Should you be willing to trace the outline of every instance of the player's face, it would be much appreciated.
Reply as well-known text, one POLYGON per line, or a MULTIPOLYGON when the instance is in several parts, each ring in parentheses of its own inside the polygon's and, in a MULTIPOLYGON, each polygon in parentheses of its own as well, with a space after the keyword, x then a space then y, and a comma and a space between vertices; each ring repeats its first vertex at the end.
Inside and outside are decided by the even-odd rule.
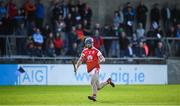
POLYGON ((92 48, 92 44, 91 43, 87 43, 86 46, 89 50, 90 49, 92 48))
POLYGON ((89 49, 91 49, 93 45, 93 40, 91 39, 86 39, 85 44, 85 46, 89 49))

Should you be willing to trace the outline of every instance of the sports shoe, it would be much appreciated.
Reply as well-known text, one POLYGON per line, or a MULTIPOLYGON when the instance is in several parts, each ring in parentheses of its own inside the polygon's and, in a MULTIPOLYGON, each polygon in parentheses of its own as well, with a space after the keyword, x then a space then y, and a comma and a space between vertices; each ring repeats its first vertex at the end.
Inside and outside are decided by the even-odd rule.
POLYGON ((115 84, 113 83, 111 78, 110 78, 107 80, 108 84, 109 84, 113 87, 115 87, 115 84))
POLYGON ((95 97, 91 96, 88 96, 88 99, 94 101, 95 102, 96 101, 95 97))

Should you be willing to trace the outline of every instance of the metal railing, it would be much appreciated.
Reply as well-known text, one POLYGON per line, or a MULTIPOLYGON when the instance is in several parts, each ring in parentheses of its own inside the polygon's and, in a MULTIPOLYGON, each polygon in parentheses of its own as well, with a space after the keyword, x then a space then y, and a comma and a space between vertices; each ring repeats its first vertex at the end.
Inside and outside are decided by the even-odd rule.
MULTIPOLYGON (((25 39, 28 37, 26 36, 10 35, 4 36, 0 35, 0 39, 1 39, 5 40, 5 44, 6 54, 5 56, 1 56, 0 58, 1 62, 8 62, 16 60, 17 61, 26 61, 30 60, 33 63, 38 60, 42 62, 42 61, 44 62, 49 61, 53 61, 55 63, 59 61, 60 63, 60 61, 66 63, 64 62, 68 62, 73 59, 78 57, 61 56, 59 57, 35 57, 24 55, 26 56, 21 55, 17 55, 12 53, 12 48, 13 48, 11 44, 10 40, 15 41, 18 39, 25 39), (68 61, 65 61, 66 60, 68 61)), ((179 47, 180 43, 180 38, 165 37, 161 39, 163 41, 166 51, 167 56, 170 57, 174 56, 176 52, 176 50, 180 49, 179 47)), ((141 62, 139 61, 145 60, 146 62, 150 60, 151 61, 165 61, 165 58, 148 57, 140 58, 136 57, 132 57, 134 58, 108 58, 105 60, 109 61, 118 61, 118 63, 122 61, 132 62, 136 61, 137 62, 141 62)), ((117 37, 113 37, 113 36, 111 37, 103 37, 104 40, 116 40, 120 39, 117 37)), ((157 40, 157 38, 150 37, 146 37, 145 40, 157 40)), ((111 63, 113 62, 109 62, 111 63)))
MULTIPOLYGON (((31 63, 29 64, 33 63, 40 64, 44 63, 49 64, 66 63, 67 63, 71 64, 72 60, 78 60, 79 57, 60 56, 54 57, 35 57, 22 55, 20 56, 14 55, 12 56, 1 56, 0 59, 0 63, 31 63)), ((131 57, 117 58, 111 58, 107 57, 105 63, 108 64, 125 64, 123 63, 130 64, 157 64, 155 63, 160 64, 166 64, 166 58, 150 57, 143 57, 141 58, 137 57, 129 58, 131 57)))

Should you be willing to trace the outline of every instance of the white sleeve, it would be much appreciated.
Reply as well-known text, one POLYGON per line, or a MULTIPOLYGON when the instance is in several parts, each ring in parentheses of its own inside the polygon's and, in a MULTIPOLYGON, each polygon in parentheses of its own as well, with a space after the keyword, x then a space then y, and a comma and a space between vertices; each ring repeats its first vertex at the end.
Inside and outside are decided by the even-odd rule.
POLYGON ((81 56, 82 57, 86 56, 85 55, 82 51, 81 56))
POLYGON ((102 53, 98 50, 97 56, 98 56, 102 55, 102 53))

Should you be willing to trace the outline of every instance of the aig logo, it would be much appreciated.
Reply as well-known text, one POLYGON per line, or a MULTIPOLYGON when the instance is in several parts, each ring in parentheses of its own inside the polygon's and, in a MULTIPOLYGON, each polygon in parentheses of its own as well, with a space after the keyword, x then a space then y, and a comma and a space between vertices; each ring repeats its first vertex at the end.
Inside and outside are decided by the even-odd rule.
POLYGON ((36 66, 30 65, 28 66, 22 66, 25 71, 25 73, 20 74, 19 77, 19 85, 46 85, 47 83, 48 74, 48 70, 47 66, 36 66))

